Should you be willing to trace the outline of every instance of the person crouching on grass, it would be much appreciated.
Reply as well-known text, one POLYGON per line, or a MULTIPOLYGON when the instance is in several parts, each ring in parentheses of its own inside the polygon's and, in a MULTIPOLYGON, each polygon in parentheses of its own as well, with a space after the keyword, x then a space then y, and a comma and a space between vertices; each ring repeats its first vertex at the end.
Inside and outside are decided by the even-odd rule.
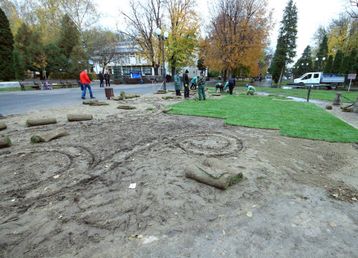
POLYGON ((80 73, 80 82, 82 86, 82 99, 85 99, 86 91, 87 87, 88 88, 91 100, 92 99, 94 98, 91 88, 91 84, 90 86, 91 81, 87 73, 87 68, 80 73))

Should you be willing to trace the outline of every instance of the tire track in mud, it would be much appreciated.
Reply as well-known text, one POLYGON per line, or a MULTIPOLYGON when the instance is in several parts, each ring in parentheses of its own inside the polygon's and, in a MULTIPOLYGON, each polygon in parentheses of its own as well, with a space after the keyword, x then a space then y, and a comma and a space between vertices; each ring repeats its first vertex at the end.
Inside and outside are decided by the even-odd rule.
MULTIPOLYGON (((212 142, 217 138, 229 143, 218 147, 208 148, 210 152, 200 154, 189 151, 182 153, 183 149, 178 147, 178 142, 182 140, 180 131, 172 127, 170 136, 157 136, 158 132, 131 143, 129 148, 127 143, 121 148, 99 159, 92 150, 84 146, 62 145, 48 146, 43 148, 51 156, 51 150, 56 148, 61 149, 74 148, 82 155, 77 155, 72 151, 63 151, 70 157, 70 164, 68 170, 73 169, 70 173, 83 174, 83 177, 75 178, 70 174, 68 184, 64 182, 61 187, 46 193, 24 199, 23 203, 27 202, 27 206, 22 206, 25 213, 30 209, 34 211, 46 207, 51 203, 51 214, 46 215, 48 219, 44 225, 55 222, 59 230, 53 230, 45 233, 41 245, 48 246, 53 239, 57 239, 57 246, 65 246, 71 241, 76 244, 79 238, 83 241, 81 245, 92 242, 93 234, 97 234, 95 238, 100 239, 115 232, 123 236, 141 233, 152 227, 164 227, 168 222, 175 223, 178 227, 186 221, 192 221, 196 214, 206 212, 206 204, 215 202, 217 197, 215 191, 208 187, 198 190, 196 184, 186 184, 184 176, 173 174, 181 169, 174 166, 182 161, 173 159, 179 152, 185 158, 189 156, 193 158, 205 155, 223 155, 223 148, 230 148, 230 155, 235 155, 243 149, 242 142, 236 138, 213 132, 203 136, 202 141, 211 137, 216 138, 212 142), (133 181, 139 182, 135 191, 128 190, 128 184, 133 181), (73 224, 78 230, 64 229, 68 223, 73 224), (163 156, 163 162, 146 162, 163 156)), ((31 242, 31 235, 25 234, 20 242, 31 242)), ((188 133, 184 137, 197 139, 195 133, 188 133)), ((18 218, 12 218, 21 222, 21 215, 13 210, 18 218)), ((191 144, 191 150, 201 146, 191 144)), ((36 230, 36 224, 28 229, 36 230)), ((43 182, 50 183, 52 180, 50 176, 49 180, 43 182)), ((10 223, 9 219, 2 223, 10 223)), ((36 249, 28 253, 36 253, 36 249)), ((128 137, 133 137, 129 133, 128 137)))

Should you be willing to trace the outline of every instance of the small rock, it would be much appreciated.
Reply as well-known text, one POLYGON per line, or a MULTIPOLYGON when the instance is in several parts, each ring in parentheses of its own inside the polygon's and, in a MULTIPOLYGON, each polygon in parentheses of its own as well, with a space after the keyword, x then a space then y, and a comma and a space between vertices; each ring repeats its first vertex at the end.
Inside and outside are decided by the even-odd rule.
POLYGON ((60 177, 60 175, 57 175, 53 176, 54 179, 56 179, 60 177))
POLYGON ((356 197, 352 197, 353 202, 354 201, 357 201, 357 198, 356 197))
POLYGON ((332 105, 326 105, 325 109, 326 108, 328 110, 332 110, 332 105))
POLYGON ((333 228, 337 227, 336 223, 332 222, 329 222, 329 225, 333 228))
POLYGON ((153 242, 159 240, 157 237, 153 236, 147 236, 149 237, 145 237, 143 240, 143 244, 148 244, 153 242))
POLYGON ((142 239, 143 237, 143 235, 134 234, 136 235, 132 235, 128 238, 131 240, 136 239, 142 239))
POLYGON ((249 216, 251 218, 253 215, 254 214, 250 211, 249 210, 246 214, 248 218, 249 216))
POLYGON ((131 189, 135 189, 136 187, 136 183, 131 183, 128 188, 131 189))

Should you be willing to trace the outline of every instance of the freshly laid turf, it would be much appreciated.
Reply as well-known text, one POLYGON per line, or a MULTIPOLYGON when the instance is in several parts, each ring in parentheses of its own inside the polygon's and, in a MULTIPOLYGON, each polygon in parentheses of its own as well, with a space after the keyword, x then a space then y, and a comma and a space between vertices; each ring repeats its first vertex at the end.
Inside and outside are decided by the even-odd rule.
MULTIPOLYGON (((333 101, 336 95, 336 91, 342 93, 342 101, 345 102, 351 102, 355 101, 358 97, 358 91, 351 92, 343 91, 326 90, 312 89, 310 95, 310 99, 315 99, 327 101, 333 101)), ((308 90, 306 89, 284 89, 280 88, 260 87, 255 87, 257 91, 266 92, 275 95, 279 95, 295 97, 306 98, 308 90)))
POLYGON ((240 96, 227 96, 221 99, 209 99, 205 101, 188 100, 171 106, 169 113, 174 114, 200 116, 219 118, 225 119, 225 123, 231 125, 236 125, 259 128, 274 129, 279 129, 281 134, 286 136, 302 138, 322 140, 334 142, 358 142, 358 130, 313 104, 309 103, 302 103, 291 101, 285 101, 271 97, 247 96, 242 95, 240 96))

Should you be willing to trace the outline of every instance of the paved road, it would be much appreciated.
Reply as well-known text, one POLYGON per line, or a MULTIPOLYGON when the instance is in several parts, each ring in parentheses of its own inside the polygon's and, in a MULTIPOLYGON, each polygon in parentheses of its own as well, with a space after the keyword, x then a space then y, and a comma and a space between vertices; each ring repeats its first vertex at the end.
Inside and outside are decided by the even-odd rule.
MULTIPOLYGON (((0 92, 0 114, 4 115, 17 114, 38 110, 72 105, 77 104, 82 102, 81 98, 81 92, 79 88, 74 88, 70 89, 62 89, 46 91, 36 91, 14 92, 0 92)), ((117 85, 113 87, 115 95, 119 95, 122 90, 128 93, 145 94, 150 94, 155 92, 161 88, 161 84, 145 84, 143 85, 117 85)), ((104 89, 99 87, 95 84, 92 88, 96 98, 100 100, 105 98, 104 89)), ((173 84, 167 85, 167 89, 173 89, 173 84)), ((89 97, 88 92, 86 97, 89 97)))

